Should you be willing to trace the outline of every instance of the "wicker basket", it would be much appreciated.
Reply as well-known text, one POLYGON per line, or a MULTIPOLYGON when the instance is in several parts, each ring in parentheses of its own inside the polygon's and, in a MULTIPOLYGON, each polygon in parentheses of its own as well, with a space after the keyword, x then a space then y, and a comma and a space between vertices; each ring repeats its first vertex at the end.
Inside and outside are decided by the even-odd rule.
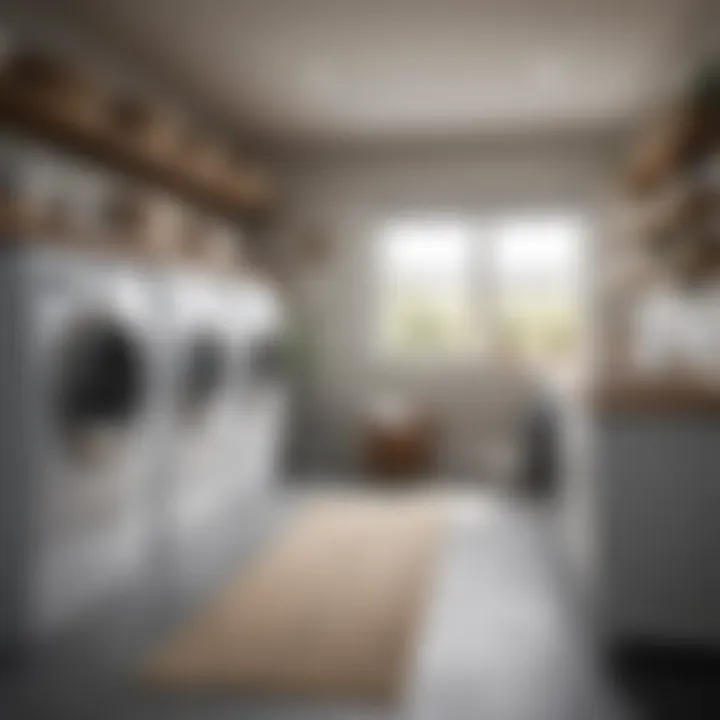
POLYGON ((258 208, 269 206, 273 196, 273 188, 268 175, 257 168, 250 165, 238 165, 233 169, 230 182, 230 191, 238 203, 258 208))
POLYGON ((182 144, 181 124, 176 116, 169 112, 146 104, 140 101, 122 98, 111 103, 108 110, 107 123, 109 131, 118 142, 139 149, 152 156, 168 158, 180 153, 182 144))
POLYGON ((186 134, 181 144, 180 155, 180 162, 186 171, 200 181, 221 187, 228 173, 229 164, 227 154, 219 144, 214 143, 202 136, 194 134, 186 134))
POLYGON ((145 192, 130 192, 117 198, 110 211, 108 221, 108 229, 116 247, 150 258, 171 257, 180 254, 183 238, 183 211, 179 204, 165 197, 145 192))

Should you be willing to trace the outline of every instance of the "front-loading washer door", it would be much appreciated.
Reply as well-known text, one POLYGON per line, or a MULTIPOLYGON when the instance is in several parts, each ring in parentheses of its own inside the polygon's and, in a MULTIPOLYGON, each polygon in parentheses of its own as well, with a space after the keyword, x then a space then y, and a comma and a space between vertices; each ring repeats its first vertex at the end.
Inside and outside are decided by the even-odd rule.
POLYGON ((142 573, 147 545, 147 484, 150 468, 147 444, 151 438, 148 407, 151 366, 145 332, 133 319, 108 309, 101 312, 86 311, 56 324, 51 338, 45 338, 45 367, 49 370, 40 389, 38 461, 35 494, 37 501, 32 538, 35 570, 33 574, 31 616, 38 633, 52 632, 111 595, 123 582, 131 582, 142 573))
POLYGON ((284 337, 278 333, 254 337, 246 348, 241 369, 241 373, 244 379, 242 389, 245 393, 258 391, 268 387, 274 387, 284 382, 287 378, 289 357, 287 344, 284 337))
POLYGON ((190 338, 184 357, 180 385, 179 405, 181 414, 188 419, 196 419, 203 416, 217 397, 226 379, 227 363, 227 348, 219 333, 208 330, 199 332, 190 338))
POLYGON ((231 440, 228 409, 233 398, 228 391, 232 347, 221 329, 211 325, 196 327, 186 335, 178 387, 178 417, 181 433, 178 437, 176 496, 174 503, 179 542, 196 541, 202 543, 227 504, 227 494, 223 487, 227 476, 226 463, 227 447, 231 440))
POLYGON ((143 411, 148 389, 148 371, 145 355, 134 329, 117 316, 92 316, 77 321, 69 326, 61 338, 57 352, 54 400, 55 414, 61 439, 72 453, 87 456, 101 455, 126 435, 143 411))

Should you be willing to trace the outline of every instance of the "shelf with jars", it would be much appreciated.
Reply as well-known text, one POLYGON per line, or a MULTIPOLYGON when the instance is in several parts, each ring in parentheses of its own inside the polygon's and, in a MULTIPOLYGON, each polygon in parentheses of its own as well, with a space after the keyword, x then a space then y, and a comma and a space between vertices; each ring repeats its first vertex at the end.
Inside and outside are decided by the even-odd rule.
POLYGON ((175 195, 205 211, 234 219, 254 219, 266 215, 272 208, 275 198, 273 183, 264 169, 240 157, 214 138, 188 128, 188 123, 175 113, 135 98, 126 98, 104 89, 78 69, 56 58, 34 53, 20 52, 10 56, 0 68, 0 124, 46 142, 175 195))

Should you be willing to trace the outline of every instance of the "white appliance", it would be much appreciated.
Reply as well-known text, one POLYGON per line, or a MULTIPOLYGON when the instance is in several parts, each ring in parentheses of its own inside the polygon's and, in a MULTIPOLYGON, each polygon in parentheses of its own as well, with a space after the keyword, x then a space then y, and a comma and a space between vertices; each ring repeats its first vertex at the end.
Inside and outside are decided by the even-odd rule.
POLYGON ((159 320, 148 279, 139 268, 105 257, 12 242, 0 251, 0 460, 0 593, 3 607, 0 629, 3 644, 20 645, 50 636, 145 572, 151 520, 148 514, 147 492, 156 470, 160 413, 156 412, 159 364, 154 342, 159 320))
POLYGON ((266 283, 249 277, 238 286, 233 294, 232 311, 234 315, 240 340, 239 381, 237 385, 238 443, 234 446, 232 458, 240 484, 246 494, 262 494, 272 491, 280 476, 288 411, 288 349, 284 316, 279 298, 266 283))
POLYGON ((176 543, 180 544, 180 550, 206 538, 228 505, 230 479, 226 459, 234 437, 233 396, 231 382, 233 363, 233 335, 227 312, 227 286, 216 277, 199 272, 173 272, 166 284, 169 331, 169 350, 172 360, 172 410, 174 433, 172 460, 170 464, 168 496, 176 543))

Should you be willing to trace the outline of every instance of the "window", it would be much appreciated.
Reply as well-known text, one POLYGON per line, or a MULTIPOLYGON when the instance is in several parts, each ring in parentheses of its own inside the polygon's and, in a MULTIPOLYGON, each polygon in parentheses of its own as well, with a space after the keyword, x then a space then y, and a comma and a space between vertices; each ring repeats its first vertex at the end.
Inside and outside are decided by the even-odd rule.
POLYGON ((583 227, 577 219, 562 214, 503 218, 482 221, 442 218, 393 221, 384 227, 378 240, 378 293, 377 340, 382 354, 393 356, 447 356, 476 353, 492 347, 519 358, 544 361, 562 361, 572 358, 578 348, 581 318, 578 285, 583 227))
POLYGON ((514 355, 535 360, 562 361, 573 355, 578 345, 580 322, 578 287, 580 226, 575 220, 559 217, 557 218, 515 219, 501 222, 497 230, 496 251, 497 255, 499 335, 505 349, 514 355))
POLYGON ((469 227, 460 222, 439 220, 435 221, 401 221, 388 226, 380 238, 379 258, 380 279, 379 295, 380 303, 379 334, 381 349, 390 354, 430 354, 456 352, 470 348, 473 340, 470 309, 468 264, 470 247, 469 227))

